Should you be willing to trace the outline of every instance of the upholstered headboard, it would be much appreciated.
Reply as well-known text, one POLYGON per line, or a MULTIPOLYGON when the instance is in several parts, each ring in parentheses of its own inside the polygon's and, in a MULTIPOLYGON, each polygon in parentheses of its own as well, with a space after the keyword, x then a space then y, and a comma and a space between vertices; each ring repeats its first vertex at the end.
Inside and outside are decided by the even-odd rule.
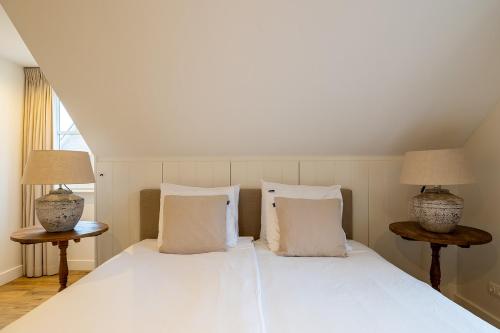
MULTIPOLYGON (((241 189, 239 199, 239 232, 240 236, 252 236, 256 239, 260 238, 261 215, 261 189, 241 189)), ((140 192, 140 239, 157 238, 158 234, 159 208, 160 206, 160 189, 145 189, 140 192)), ((353 210, 352 203, 352 191, 348 189, 341 189, 344 204, 342 224, 348 239, 352 238, 353 229, 352 214, 353 210)))

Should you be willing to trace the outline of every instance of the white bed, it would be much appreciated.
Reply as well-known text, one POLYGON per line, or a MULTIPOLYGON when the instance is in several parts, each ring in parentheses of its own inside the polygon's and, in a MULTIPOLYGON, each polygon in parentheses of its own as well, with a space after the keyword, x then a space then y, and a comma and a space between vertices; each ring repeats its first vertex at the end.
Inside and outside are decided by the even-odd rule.
POLYGON ((277 256, 259 241, 252 243, 248 237, 240 237, 237 247, 228 251, 196 255, 170 255, 158 253, 156 240, 145 240, 132 246, 45 303, 5 328, 3 332, 114 332, 118 333, 137 332, 251 332, 260 333, 327 332, 358 333, 362 332, 491 333, 498 330, 449 300, 426 284, 415 279, 389 263, 370 249, 354 241, 349 241, 352 248, 347 258, 298 258, 277 256))
POLYGON ((494 327, 457 305, 426 284, 412 277, 391 264, 367 247, 357 242, 349 241, 352 248, 347 258, 315 258, 281 257, 274 254, 262 242, 255 242, 261 280, 263 313, 267 333, 280 332, 327 332, 358 333, 363 332, 378 333, 448 333, 491 333, 499 331, 494 327))
POLYGON ((3 332, 54 332, 70 332, 74 333, 87 332, 113 332, 117 333, 138 332, 263 332, 259 290, 255 252, 250 238, 240 238, 237 246, 227 252, 220 252, 195 255, 174 255, 160 254, 156 248, 157 240, 145 240, 132 246, 110 260, 76 283, 47 301, 29 313, 5 328, 3 332))
MULTIPOLYGON (((130 332, 179 333, 199 332, 284 333, 303 332, 382 333, 492 333, 498 330, 449 300, 426 284, 406 274, 360 243, 349 241, 352 248, 347 258, 301 258, 277 256, 259 241, 252 243, 249 237, 240 237, 236 247, 225 252, 190 255, 171 255, 158 253, 157 245, 158 228, 160 193, 158 189, 141 190, 141 241, 113 258, 79 281, 7 327, 4 332, 52 332, 92 333, 101 332, 126 333, 130 332)), ((243 189, 240 193, 239 227, 240 235, 258 237, 260 230, 261 191, 253 189, 243 189)), ((352 192, 343 188, 343 226, 348 236, 352 233, 352 192)))

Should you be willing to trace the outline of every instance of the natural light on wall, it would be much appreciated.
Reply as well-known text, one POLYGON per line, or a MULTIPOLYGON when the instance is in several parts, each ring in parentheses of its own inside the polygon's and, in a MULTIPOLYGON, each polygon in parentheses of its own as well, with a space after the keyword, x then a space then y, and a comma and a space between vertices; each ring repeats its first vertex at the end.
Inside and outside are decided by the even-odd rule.
MULTIPOLYGON (((94 159, 91 151, 66 109, 55 93, 53 95, 54 127, 54 149, 63 150, 85 151, 90 153, 92 163, 94 159)), ((67 184, 73 192, 83 192, 94 191, 94 184, 83 184, 71 185, 67 184)))

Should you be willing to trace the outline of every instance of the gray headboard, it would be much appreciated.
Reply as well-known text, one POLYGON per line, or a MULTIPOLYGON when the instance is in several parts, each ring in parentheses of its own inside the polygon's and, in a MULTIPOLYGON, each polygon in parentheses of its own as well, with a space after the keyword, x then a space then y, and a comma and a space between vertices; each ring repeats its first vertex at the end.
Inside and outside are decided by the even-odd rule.
MULTIPOLYGON (((252 236, 256 239, 260 238, 261 211, 261 189, 241 189, 239 199, 239 232, 240 236, 252 236)), ((160 189, 145 189, 140 192, 140 239, 157 238, 158 232, 159 211, 160 203, 160 189)), ((352 198, 352 191, 349 189, 341 189, 344 204, 342 224, 348 238, 352 239, 353 228, 352 213, 353 215, 352 198)))

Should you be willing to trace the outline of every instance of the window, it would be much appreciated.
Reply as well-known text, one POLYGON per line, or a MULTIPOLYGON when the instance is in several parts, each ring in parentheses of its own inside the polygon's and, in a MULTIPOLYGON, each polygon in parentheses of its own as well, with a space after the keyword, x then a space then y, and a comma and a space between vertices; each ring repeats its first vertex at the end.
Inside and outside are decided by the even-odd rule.
MULTIPOLYGON (((54 149, 63 150, 86 151, 90 154, 92 164, 93 166, 94 159, 90 149, 62 103, 57 96, 53 93, 54 135, 54 149)), ((89 192, 94 191, 94 184, 82 184, 72 185, 66 184, 73 192, 89 192)))

